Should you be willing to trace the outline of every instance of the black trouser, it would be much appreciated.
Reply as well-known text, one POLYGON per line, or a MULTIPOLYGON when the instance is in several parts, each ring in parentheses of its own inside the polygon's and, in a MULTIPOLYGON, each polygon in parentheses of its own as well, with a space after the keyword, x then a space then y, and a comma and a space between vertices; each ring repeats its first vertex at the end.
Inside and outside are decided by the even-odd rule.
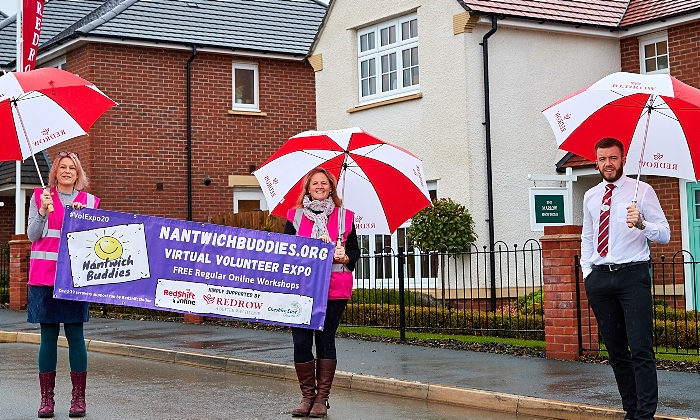
POLYGON ((610 364, 614 372, 626 417, 641 420, 653 419, 658 401, 658 390, 656 366, 652 338, 653 333, 651 282, 648 264, 640 264, 613 271, 594 269, 585 280, 585 287, 589 302, 593 310, 604 342, 608 351, 610 364))
POLYGON ((315 336, 316 348, 316 358, 321 359, 336 359, 335 335, 348 300, 328 300, 326 315, 323 331, 301 328, 291 328, 294 346, 294 363, 305 363, 314 360, 312 349, 315 336))

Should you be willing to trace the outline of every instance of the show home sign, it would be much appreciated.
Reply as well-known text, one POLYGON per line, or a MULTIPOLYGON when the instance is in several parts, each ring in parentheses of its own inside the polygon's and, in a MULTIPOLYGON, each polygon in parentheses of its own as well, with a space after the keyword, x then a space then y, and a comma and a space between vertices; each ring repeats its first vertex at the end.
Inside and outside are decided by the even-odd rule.
POLYGON ((530 211, 531 229, 534 231, 542 231, 545 226, 557 226, 571 223, 570 217, 570 208, 571 204, 568 199, 567 188, 557 188, 531 187, 529 192, 530 202, 530 211))

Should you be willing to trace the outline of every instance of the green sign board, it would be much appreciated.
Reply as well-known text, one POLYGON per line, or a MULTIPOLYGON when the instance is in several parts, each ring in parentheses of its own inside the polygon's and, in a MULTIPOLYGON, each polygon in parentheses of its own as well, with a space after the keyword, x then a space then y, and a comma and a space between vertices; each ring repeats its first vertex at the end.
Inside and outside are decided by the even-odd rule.
POLYGON ((565 199, 564 195, 540 195, 534 194, 535 218, 535 223, 540 224, 561 224, 565 223, 565 199))

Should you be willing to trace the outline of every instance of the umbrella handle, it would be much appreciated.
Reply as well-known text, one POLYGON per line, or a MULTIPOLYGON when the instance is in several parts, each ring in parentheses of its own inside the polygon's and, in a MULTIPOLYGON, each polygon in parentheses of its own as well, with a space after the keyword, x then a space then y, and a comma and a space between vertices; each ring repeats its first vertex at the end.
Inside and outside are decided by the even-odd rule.
MULTIPOLYGON (((635 225, 629 222, 627 222, 628 229, 629 228, 635 227, 633 226, 635 225)), ((631 205, 632 208, 636 208, 636 204, 634 201, 631 205)))
MULTIPOLYGON (((54 207, 52 203, 49 203, 47 206, 47 211, 48 213, 52 213, 54 211, 54 207)), ((47 192, 47 190, 44 186, 44 192, 47 192)), ((42 181, 42 187, 43 185, 43 179, 42 181)), ((38 167, 37 168, 38 170, 38 167)))

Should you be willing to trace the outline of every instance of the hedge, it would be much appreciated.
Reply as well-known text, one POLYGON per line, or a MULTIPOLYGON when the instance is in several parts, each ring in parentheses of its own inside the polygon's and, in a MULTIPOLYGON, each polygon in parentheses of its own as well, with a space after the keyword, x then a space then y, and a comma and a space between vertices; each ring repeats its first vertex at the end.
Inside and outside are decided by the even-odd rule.
MULTIPOLYGON (((406 319, 406 327, 412 329, 419 329, 424 332, 459 335, 478 335, 521 339, 544 340, 544 325, 542 317, 520 314, 516 315, 498 314, 490 312, 471 310, 458 310, 447 308, 412 306, 407 306, 405 315, 406 319)), ((349 303, 345 311, 342 323, 348 325, 387 327, 396 328, 399 324, 399 306, 386 304, 381 305, 361 304, 353 304, 349 303)))

